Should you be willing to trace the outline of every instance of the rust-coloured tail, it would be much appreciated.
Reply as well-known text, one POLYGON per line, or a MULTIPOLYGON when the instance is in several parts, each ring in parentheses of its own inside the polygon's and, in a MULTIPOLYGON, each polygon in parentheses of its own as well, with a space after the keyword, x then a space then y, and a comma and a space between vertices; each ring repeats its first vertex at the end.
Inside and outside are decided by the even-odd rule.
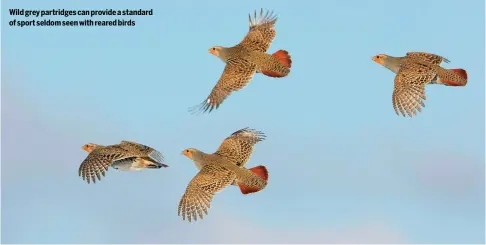
POLYGON ((468 78, 468 76, 466 70, 462 69, 449 69, 451 70, 462 77, 467 80, 468 78))
POLYGON ((277 58, 281 64, 290 69, 291 67, 292 61, 290 56, 286 50, 279 50, 274 53, 271 55, 277 58))
POLYGON ((265 75, 270 77, 277 78, 285 77, 288 73, 289 72, 291 67, 292 61, 290 56, 286 50, 279 50, 272 54, 273 57, 277 58, 278 62, 288 69, 287 71, 269 70, 262 70, 261 73, 265 75))
POLYGON ((268 172, 266 168, 267 167, 262 166, 259 166, 248 169, 251 171, 256 175, 260 177, 266 181, 268 181, 268 172))
POLYGON ((452 71, 461 77, 465 80, 465 83, 463 82, 456 81, 444 79, 440 80, 443 81, 441 82, 448 86, 465 86, 467 82, 468 77, 467 74, 466 70, 462 69, 450 69, 448 70, 452 71))
POLYGON ((246 195, 247 194, 254 193, 259 191, 259 189, 255 187, 247 187, 241 184, 242 183, 237 183, 240 188, 241 192, 246 195))
MULTIPOLYGON (((248 169, 249 170, 253 172, 253 173, 261 178, 266 181, 268 181, 268 172, 265 166, 259 166, 248 169)), ((241 183, 237 182, 237 184, 239 187, 243 195, 244 194, 248 194, 257 192, 262 190, 256 187, 248 187, 244 185, 241 183)))

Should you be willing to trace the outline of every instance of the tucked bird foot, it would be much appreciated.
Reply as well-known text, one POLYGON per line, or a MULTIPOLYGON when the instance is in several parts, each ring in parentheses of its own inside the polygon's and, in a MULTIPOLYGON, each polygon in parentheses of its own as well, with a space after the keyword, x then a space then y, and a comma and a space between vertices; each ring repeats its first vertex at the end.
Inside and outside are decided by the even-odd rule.
POLYGON ((153 168, 158 169, 164 167, 164 168, 168 167, 168 165, 162 164, 151 164, 147 165, 147 168, 153 168))

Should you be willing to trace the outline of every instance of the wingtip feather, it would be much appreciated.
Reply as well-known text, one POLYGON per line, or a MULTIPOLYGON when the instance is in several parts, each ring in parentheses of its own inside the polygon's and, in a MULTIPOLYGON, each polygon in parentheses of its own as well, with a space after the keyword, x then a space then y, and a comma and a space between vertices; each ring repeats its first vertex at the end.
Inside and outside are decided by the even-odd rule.
POLYGON ((255 9, 252 20, 251 15, 250 13, 249 16, 250 28, 256 27, 256 26, 268 23, 271 23, 276 21, 278 17, 277 15, 274 15, 274 11, 272 10, 267 10, 264 15, 264 11, 262 7, 259 15, 258 16, 256 11, 255 9))
POLYGON ((153 150, 149 155, 149 157, 153 159, 159 163, 162 163, 164 161, 164 157, 162 153, 156 150, 153 150))
POLYGON ((258 141, 262 141, 265 140, 266 136, 264 132, 248 127, 245 127, 233 133, 233 135, 235 135, 243 133, 249 133, 253 135, 258 141))
POLYGON ((189 113, 192 115, 200 115, 205 113, 209 113, 218 108, 220 106, 218 105, 214 105, 207 103, 207 99, 199 104, 196 105, 188 108, 189 113))

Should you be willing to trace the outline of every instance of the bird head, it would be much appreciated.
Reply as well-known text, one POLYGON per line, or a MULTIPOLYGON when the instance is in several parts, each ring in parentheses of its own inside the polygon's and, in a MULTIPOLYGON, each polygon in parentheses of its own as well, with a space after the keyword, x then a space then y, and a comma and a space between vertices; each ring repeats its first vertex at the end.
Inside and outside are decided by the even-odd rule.
POLYGON ((387 61, 388 57, 387 55, 383 54, 378 54, 374 56, 373 56, 372 60, 379 64, 384 66, 386 61, 387 61))
POLYGON ((83 145, 82 149, 89 153, 93 151, 98 145, 93 143, 89 143, 84 145, 83 145))
POLYGON ((372 60, 379 64, 395 73, 396 73, 399 71, 400 67, 400 65, 405 57, 394 57, 389 55, 383 54, 378 54, 374 56, 373 56, 372 60))
POLYGON ((194 160, 195 155, 197 155, 199 151, 196 149, 192 148, 188 148, 184 150, 180 153, 183 155, 184 155, 190 159, 194 160))
POLYGON ((220 46, 215 46, 211 47, 208 51, 210 53, 218 57, 220 57, 222 49, 224 48, 220 46))

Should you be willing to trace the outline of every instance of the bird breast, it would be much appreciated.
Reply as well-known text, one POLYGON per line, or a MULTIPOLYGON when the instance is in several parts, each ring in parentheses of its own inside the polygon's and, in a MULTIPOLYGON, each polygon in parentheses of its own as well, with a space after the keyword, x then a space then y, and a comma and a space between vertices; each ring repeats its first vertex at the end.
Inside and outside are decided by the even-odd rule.
POLYGON ((201 170, 204 165, 201 163, 197 161, 193 160, 193 161, 195 165, 198 170, 201 170))
POLYGON ((143 163, 143 159, 139 158, 126 158, 128 159, 124 159, 117 161, 115 161, 111 166, 116 169, 124 171, 136 171, 141 170, 144 168, 143 163))

